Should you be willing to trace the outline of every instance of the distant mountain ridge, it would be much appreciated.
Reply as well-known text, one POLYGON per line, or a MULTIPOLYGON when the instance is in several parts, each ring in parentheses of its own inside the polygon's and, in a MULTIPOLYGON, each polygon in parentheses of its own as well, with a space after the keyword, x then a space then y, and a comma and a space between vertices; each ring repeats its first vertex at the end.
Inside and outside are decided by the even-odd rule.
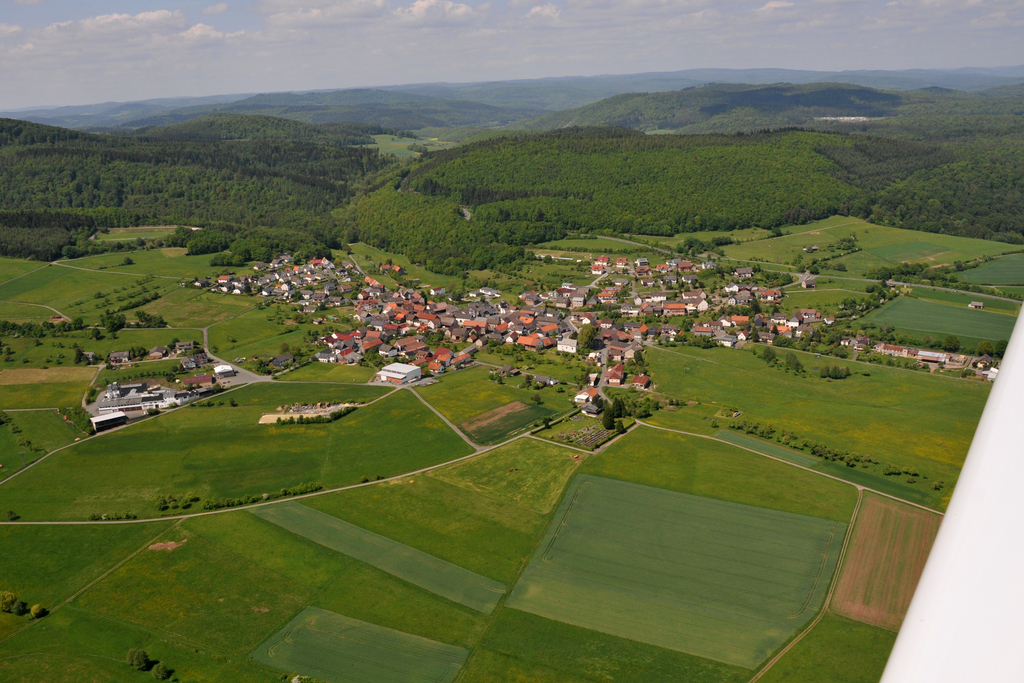
POLYGON ((165 125, 212 113, 240 113, 283 117, 311 123, 354 122, 404 129, 468 127, 494 128, 557 111, 577 109, 620 94, 678 91, 711 83, 755 86, 782 83, 801 85, 825 82, 893 91, 907 91, 934 88, 968 92, 1004 87, 1012 89, 1024 84, 1024 66, 994 68, 972 68, 945 70, 861 71, 826 72, 779 69, 695 69, 666 72, 467 83, 432 83, 303 92, 225 95, 191 98, 168 98, 140 101, 0 112, 3 116, 63 127, 95 129, 165 125))

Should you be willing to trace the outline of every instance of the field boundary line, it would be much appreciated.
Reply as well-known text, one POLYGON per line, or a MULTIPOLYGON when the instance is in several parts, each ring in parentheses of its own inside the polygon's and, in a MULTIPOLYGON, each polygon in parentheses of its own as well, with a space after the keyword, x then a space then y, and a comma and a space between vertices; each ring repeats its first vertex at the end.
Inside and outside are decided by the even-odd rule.
POLYGON ((824 617, 829 609, 831 600, 835 591, 853 531, 863 499, 863 489, 859 489, 857 502, 849 522, 840 554, 827 595, 819 612, 812 622, 759 670, 747 683, 754 683, 770 670, 775 664, 807 635, 824 617))
POLYGON ((4 281, 0 283, 2 285, 28 275, 32 273, 36 272, 45 268, 51 264, 47 263, 37 268, 27 272, 4 281))
POLYGON ((894 495, 879 491, 867 486, 855 483, 837 476, 802 465, 744 446, 713 436, 694 433, 656 425, 636 419, 636 423, 655 429, 666 431, 719 442, 774 460, 778 462, 855 487, 859 491, 867 491, 917 508, 943 517, 945 513, 905 499, 894 495))
POLYGON ((113 271, 92 269, 69 265, 59 261, 53 261, 49 263, 52 265, 88 272, 92 272, 102 274, 111 274, 131 276, 138 278, 141 277, 145 278, 148 277, 174 280, 181 281, 186 278, 158 275, 154 275, 142 273, 133 273, 118 271, 113 271))
MULTIPOLYGON (((118 569, 158 540, 165 533, 170 529, 178 525, 177 521, 176 523, 168 525, 161 529, 158 535, 153 538, 92 581, 69 597, 59 603, 49 610, 50 615, 66 605, 118 569)), ((38 618, 27 623, 21 628, 1 638, 0 643, 5 642, 16 635, 26 630, 40 621, 38 618)))
MULTIPOLYGON (((0 303, 5 304, 23 305, 41 307, 52 311, 68 321, 71 321, 70 317, 58 310, 48 305, 27 302, 11 301, 0 301, 0 303)), ((1 285, 7 283, 0 283, 1 285)), ((35 270, 30 272, 36 272, 35 270)))
POLYGON ((402 387, 406 388, 434 413, 469 445, 478 452, 482 451, 483 447, 474 442, 460 429, 433 406, 412 387, 402 387))

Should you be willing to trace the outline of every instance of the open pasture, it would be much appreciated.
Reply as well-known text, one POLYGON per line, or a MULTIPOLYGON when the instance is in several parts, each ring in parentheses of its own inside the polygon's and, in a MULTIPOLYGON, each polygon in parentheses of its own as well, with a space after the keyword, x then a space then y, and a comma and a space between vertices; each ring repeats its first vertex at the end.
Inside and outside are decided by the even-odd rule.
MULTIPOLYGON (((681 350, 654 347, 646 358, 660 393, 674 398, 732 406, 743 413, 741 420, 773 425, 835 448, 871 456, 881 463, 916 468, 931 480, 941 480, 951 487, 965 458, 991 387, 979 382, 967 382, 899 369, 846 363, 855 374, 844 381, 823 381, 811 370, 804 376, 769 367, 762 359, 745 350, 685 348, 681 350)), ((649 421, 671 427, 671 413, 659 411, 649 421)), ((812 354, 796 353, 803 364, 812 368, 819 364, 812 354)), ((904 488, 932 488, 927 483, 901 484, 904 488)), ((943 493, 933 491, 935 500, 928 504, 938 504, 943 493)), ((828 364, 845 364, 829 358, 828 364)))
POLYGON ((839 216, 798 227, 786 236, 724 247, 728 258, 760 261, 771 263, 788 263, 800 255, 806 263, 815 257, 820 258, 828 254, 827 245, 855 235, 860 251, 830 262, 845 264, 850 275, 863 275, 868 269, 905 262, 920 262, 932 265, 950 265, 957 260, 966 261, 983 256, 1000 254, 1021 249, 998 242, 901 229, 871 224, 856 218, 839 216), (803 248, 818 245, 818 254, 804 253, 803 248))
MULTIPOLYGON (((210 326, 255 307, 258 303, 248 296, 214 293, 192 287, 178 287, 170 290, 159 299, 145 305, 141 309, 152 315, 162 316, 171 327, 182 328, 198 328, 210 326)), ((133 312, 129 312, 127 317, 131 318, 133 312)))
POLYGON ((443 376, 436 384, 416 389, 426 400, 454 423, 460 424, 494 409, 519 401, 531 405, 534 394, 539 394, 543 402, 542 406, 550 409, 550 414, 567 410, 572 406, 570 392, 558 394, 554 388, 547 388, 540 391, 523 389, 516 386, 523 381, 523 377, 506 379, 504 385, 489 380, 489 367, 478 366, 443 376))
POLYGON ((759 681, 766 683, 878 683, 895 641, 895 634, 838 617, 829 613, 816 625, 814 629, 781 658, 759 681))
POLYGON ((720 442, 642 426, 615 442, 600 454, 589 456, 581 469, 582 473, 656 487, 703 497, 846 523, 852 515, 857 495, 854 487, 720 442))
POLYGON ((283 381, 310 382, 364 383, 372 379, 375 373, 374 369, 357 365, 312 362, 280 375, 279 379, 283 381))
POLYGON ((436 594, 484 613, 491 613, 506 590, 504 585, 422 552, 299 503, 290 502, 252 509, 253 514, 336 551, 350 556, 436 594))
POLYGON ((549 619, 514 609, 501 609, 467 663, 461 679, 469 683, 505 683, 509 681, 528 681, 532 683, 595 683, 603 681, 628 681, 634 683, 661 683, 667 681, 684 681, 688 683, 745 683, 752 674, 750 670, 629 639, 623 638, 549 619))
MULTIPOLYGON (((413 263, 405 256, 381 250, 361 242, 348 245, 353 254, 360 259, 359 263, 370 277, 379 279, 381 274, 378 268, 389 260, 392 264, 401 266, 407 274, 402 276, 398 276, 398 280, 410 286, 445 286, 448 293, 462 286, 462 280, 456 277, 435 273, 413 263), (419 283, 410 283, 414 279, 419 279, 419 283), (371 261, 375 266, 370 266, 371 261)), ((335 262, 353 259, 343 252, 339 251, 335 253, 335 262)), ((430 299, 444 300, 446 296, 430 297, 428 292, 426 296, 430 299)))
POLYGON ((516 401, 491 410, 464 422, 459 427, 475 441, 482 444, 497 443, 507 439, 516 432, 545 417, 553 415, 555 411, 545 406, 524 404, 520 401, 516 401))
MULTIPOLYGON (((80 405, 88 386, 88 381, 67 382, 62 381, 10 383, 11 377, 4 378, 4 374, 11 371, 3 370, 0 375, 0 410, 42 408, 58 408, 80 405)), ((64 368, 68 369, 85 369, 83 368, 64 368)))
MULTIPOLYGON (((164 278, 191 280, 198 277, 207 277, 224 271, 224 267, 213 267, 209 265, 212 255, 187 256, 184 248, 165 248, 138 250, 127 252, 113 252, 96 256, 90 256, 63 262, 76 267, 107 272, 128 273, 157 276, 164 278), (134 262, 130 265, 122 265, 126 257, 134 262)), ((226 269, 239 271, 244 269, 226 269)))
POLYGON ((4 484, 4 499, 26 519, 82 520, 92 514, 131 512, 144 517, 176 512, 172 509, 161 513, 152 501, 154 496, 191 493, 205 500, 260 494, 315 481, 327 488, 358 483, 363 477, 392 476, 469 454, 470 448, 417 399, 401 391, 330 424, 258 425, 259 416, 282 405, 297 403, 365 401, 388 392, 380 387, 286 384, 275 383, 243 388, 215 399, 216 407, 190 406, 68 448, 4 484), (239 406, 227 405, 232 398, 239 406))
POLYGON ((985 305, 983 310, 999 312, 1012 315, 1018 315, 1022 303, 981 296, 967 292, 962 293, 919 287, 911 287, 910 292, 911 296, 918 299, 932 301, 957 306, 967 307, 970 302, 980 301, 985 305))
POLYGON ((272 667, 289 672, 295 671, 333 683, 364 683, 368 681, 383 683, 448 683, 454 679, 469 654, 466 650, 353 619, 318 608, 306 608, 253 654, 255 660, 272 667))
POLYGON ((748 506, 580 474, 571 485, 542 544, 509 599, 508 606, 549 618, 746 668, 753 668, 813 617, 822 604, 838 560, 846 524, 748 506))
MULTIPOLYGON (((28 604, 41 604, 50 609, 83 588, 169 526, 167 521, 147 524, 73 527, 63 526, 30 527, 20 526, 0 526, 0 546, 11 551, 0 553, 0 591, 9 590, 28 604)), ((25 624, 26 618, 0 612, 0 639, 25 624)), ((0 681, 4 676, 0 668, 0 681)))
POLYGON ((54 410, 33 410, 6 413, 10 425, 0 425, 0 481, 22 467, 22 452, 26 463, 32 461, 44 454, 71 443, 77 438, 85 438, 86 434, 73 425, 67 422, 54 410), (30 446, 22 445, 17 437, 25 440, 30 446), (16 435, 12 427, 16 427, 19 431, 16 435))
POLYGON ((954 334, 964 343, 979 340, 997 341, 1010 338, 1016 320, 1015 316, 921 300, 907 297, 901 297, 869 314, 861 320, 881 325, 889 324, 899 330, 918 335, 927 335, 940 338, 954 334))
POLYGON ((550 513, 579 464, 580 453, 532 439, 520 439, 478 457, 432 471, 430 476, 451 484, 501 500, 540 514, 550 513))
POLYGON ((849 618, 896 632, 903 621, 941 522, 940 516, 879 496, 867 493, 852 533, 848 551, 831 605, 833 611, 849 618))
POLYGON ((1006 285, 1024 285, 1024 254, 1014 254, 998 258, 983 264, 977 268, 964 271, 960 275, 961 279, 974 284, 993 285, 999 286, 1006 285))
POLYGON ((53 310, 40 306, 31 304, 5 303, 0 303, 0 319, 13 322, 41 322, 49 320, 54 314, 53 310))
POLYGON ((821 462, 820 460, 809 455, 756 439, 751 438, 741 433, 729 430, 721 430, 715 433, 715 437, 742 447, 748 448, 806 467, 813 467, 821 462))
POLYGON ((133 241, 140 238, 146 240, 163 239, 174 233, 177 226, 171 225, 165 225, 161 226, 140 226, 121 228, 111 228, 106 232, 99 232, 95 234, 94 239, 98 241, 133 241))
POLYGON ((0 284, 19 277, 28 273, 46 266, 46 264, 38 261, 0 257, 0 284))
MULTIPOLYGON (((212 351, 225 360, 231 361, 238 356, 249 359, 242 365, 252 367, 251 359, 255 356, 265 359, 286 352, 306 348, 307 331, 315 329, 319 335, 326 331, 311 324, 295 324, 291 322, 292 311, 288 308, 277 306, 250 310, 209 328, 209 343, 212 351)), ((310 345, 309 351, 315 351, 310 345)))

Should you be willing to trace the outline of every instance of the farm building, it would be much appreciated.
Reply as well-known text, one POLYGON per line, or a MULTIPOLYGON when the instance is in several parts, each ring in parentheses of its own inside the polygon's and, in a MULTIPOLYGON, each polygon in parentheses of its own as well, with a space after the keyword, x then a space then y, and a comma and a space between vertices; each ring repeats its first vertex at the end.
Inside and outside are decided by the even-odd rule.
POLYGON ((421 369, 415 366, 401 363, 393 363, 382 368, 377 374, 376 379, 379 381, 384 381, 396 384, 405 384, 416 380, 421 377, 421 369))
POLYGON ((969 303, 969 308, 976 309, 983 309, 984 307, 984 303, 982 302, 977 301, 973 301, 969 303))
POLYGON ((232 377, 236 375, 236 371, 231 365, 225 364, 215 366, 214 370, 214 374, 219 377, 232 377))
POLYGON ((95 431, 99 432, 119 426, 127 424, 128 420, 127 414, 119 411, 108 414, 89 419, 95 431))

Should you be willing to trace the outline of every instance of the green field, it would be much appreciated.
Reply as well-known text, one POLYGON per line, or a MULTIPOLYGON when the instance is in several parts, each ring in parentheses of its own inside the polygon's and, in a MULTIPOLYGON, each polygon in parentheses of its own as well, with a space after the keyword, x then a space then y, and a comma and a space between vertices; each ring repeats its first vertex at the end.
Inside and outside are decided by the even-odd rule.
POLYGON ((54 312, 41 306, 30 304, 4 303, 0 303, 0 319, 15 322, 38 322, 50 319, 54 312))
POLYGON ((665 681, 684 681, 688 683, 745 683, 752 674, 750 670, 629 639, 622 638, 541 617, 514 609, 500 609, 468 663, 461 678, 468 683, 504 683, 511 681, 538 683, 596 683, 600 681, 627 681, 631 683, 661 683, 665 681))
POLYGON ((56 408, 80 405, 88 386, 88 382, 48 382, 46 383, 0 384, 0 410, 11 409, 46 408, 56 408))
POLYGON ((843 523, 714 500, 582 474, 571 485, 542 544, 509 599, 508 606, 549 618, 751 669, 782 644, 817 612, 822 604, 837 563, 846 527, 843 523))
POLYGON ((11 425, 0 425, 0 481, 22 467, 22 456, 26 464, 57 448, 73 443, 75 439, 87 437, 85 433, 63 419, 55 410, 36 410, 6 413, 11 425), (12 427, 17 427, 19 432, 15 433, 12 427), (25 440, 24 445, 18 438, 25 440))
POLYGON ((34 270, 45 267, 46 264, 37 261, 0 257, 0 284, 19 277, 34 270))
POLYGON ((468 654, 466 650, 349 618, 317 608, 307 608, 253 654, 254 660, 285 671, 296 671, 333 683, 363 683, 370 681, 385 683, 419 683, 424 681, 448 683, 454 679, 468 654))
POLYGON ((892 325, 898 330, 917 335, 929 335, 936 338, 955 335, 965 343, 972 343, 977 340, 997 341, 1010 338, 1016 320, 1014 316, 982 310, 969 309, 965 306, 957 306, 905 297, 901 297, 864 317, 861 321, 884 325, 892 325))
POLYGON ((180 287, 172 289, 159 299, 141 307, 149 314, 162 316, 170 327, 193 328, 200 328, 212 325, 239 314, 257 305, 258 301, 247 296, 211 292, 191 287, 180 287))
POLYGON ((827 614, 816 627, 775 664, 760 680, 766 683, 877 683, 881 676, 895 640, 895 635, 885 631, 827 614))
POLYGON ((977 268, 964 271, 960 275, 961 279, 974 284, 1001 285, 1024 285, 1024 254, 1015 254, 995 259, 984 264, 977 268))
MULTIPOLYGON (((379 279, 384 278, 394 281, 394 279, 380 274, 379 267, 390 259, 391 263, 402 267, 407 274, 397 278, 408 286, 445 286, 449 295, 454 289, 461 288, 462 283, 459 278, 436 273, 414 264, 407 257, 381 250, 361 242, 349 245, 353 255, 369 276, 379 279), (418 285, 408 282, 413 279, 420 279, 418 285)), ((349 260, 353 258, 340 251, 336 253, 336 261, 349 260)), ((428 292, 424 295, 431 299, 436 298, 444 301, 445 296, 430 297, 428 292)))
POLYGON ((984 305, 984 310, 1000 312, 1016 316, 1020 312, 1021 302, 1003 300, 970 293, 963 293, 919 287, 912 287, 903 289, 915 298, 966 307, 970 302, 981 301, 984 305))
POLYGON ((368 367, 329 363, 312 362, 278 376, 281 381, 289 381, 353 383, 364 383, 371 379, 375 373, 374 369, 368 367))
POLYGON ((101 363, 111 351, 125 351, 135 347, 142 347, 148 350, 159 345, 168 346, 173 339, 202 341, 202 332, 192 329, 122 329, 115 335, 107 333, 101 334, 99 339, 90 338, 87 330, 65 333, 57 337, 45 337, 38 340, 26 337, 10 338, 4 341, 11 347, 12 354, 9 361, 0 362, 0 368, 14 370, 48 367, 55 371, 62 369, 85 371, 85 365, 74 366, 75 353, 74 346, 78 345, 85 351, 96 353, 101 363))
MULTIPOLYGON (((880 463, 862 471, 880 481, 890 479, 881 475, 885 464, 916 468, 931 481, 945 481, 946 489, 935 492, 927 480, 912 484, 898 477, 899 487, 908 492, 919 489, 926 505, 941 506, 956 479, 991 388, 982 383, 966 382, 905 370, 828 360, 829 364, 849 365, 854 375, 843 381, 822 381, 813 370, 820 362, 812 354, 796 353, 801 362, 810 369, 805 377, 770 367, 751 353, 725 349, 702 350, 690 347, 681 350, 656 347, 648 354, 648 364, 660 393, 668 397, 730 406, 742 412, 740 420, 769 424, 831 447, 870 456, 880 463)), ((686 408, 676 412, 658 411, 649 422, 675 429, 674 417, 692 409, 686 408)))
POLYGON ((506 590, 506 586, 452 564, 299 503, 284 503, 252 509, 253 514, 336 551, 353 557, 436 594, 484 613, 491 613, 506 590))
POLYGON ((297 356, 303 353, 311 355, 319 349, 307 344, 307 332, 313 330, 322 335, 326 331, 311 324, 295 324, 290 321, 292 314, 289 308, 275 306, 261 309, 249 310, 235 317, 215 325, 209 329, 209 342, 211 350, 220 357, 230 361, 243 356, 248 360, 241 365, 251 369, 253 365, 252 358, 257 357, 265 359, 288 351, 297 356))
POLYGON ((98 232, 93 238, 98 241, 133 241, 139 238, 146 240, 162 239, 167 237, 172 234, 177 226, 136 226, 138 227, 118 228, 111 228, 106 232, 98 232))
MULTIPOLYGON (((114 252, 97 256, 91 256, 63 262, 76 267, 97 270, 101 269, 121 273, 130 273, 185 280, 192 280, 198 277, 206 277, 223 272, 223 268, 209 266, 211 255, 187 256, 185 248, 164 248, 162 249, 138 250, 127 253, 123 252, 114 252), (121 265, 126 257, 134 262, 130 265, 121 265)), ((232 269, 244 272, 244 268, 232 269)))
POLYGON ((767 263, 788 264, 801 255, 805 263, 828 254, 827 245, 855 234, 860 251, 830 262, 845 264, 850 275, 861 276, 869 269, 906 262, 921 262, 931 265, 950 265, 955 261, 968 261, 983 256, 996 255, 1021 249, 999 242, 892 228, 871 224, 856 218, 838 216, 794 228, 791 233, 782 237, 744 243, 725 247, 726 256, 733 259, 761 261, 767 263), (803 253, 802 248, 817 245, 820 251, 816 254, 803 253))
POLYGON ((715 437, 742 447, 748 448, 806 467, 812 467, 820 463, 820 460, 806 454, 756 439, 751 438, 741 433, 727 430, 721 430, 715 433, 715 437))
POLYGON ((507 501, 533 512, 546 515, 553 509, 580 462, 578 453, 558 446, 529 439, 520 439, 478 457, 433 471, 431 476, 459 487, 480 493, 501 501, 507 501))
POLYGON ((552 413, 564 411, 572 407, 572 396, 571 392, 557 393, 556 387, 546 388, 540 391, 521 389, 516 386, 522 382, 522 378, 511 378, 500 384, 489 380, 489 368, 481 366, 443 376, 436 384, 416 389, 426 400, 454 423, 459 424, 517 400, 531 406, 533 394, 541 394, 543 406, 550 409, 552 413))
POLYGON ((261 414, 274 412, 281 404, 369 400, 388 392, 385 388, 274 383, 245 387, 218 399, 224 406, 184 408, 62 451, 4 485, 4 501, 26 519, 83 519, 94 513, 131 512, 143 517, 175 513, 174 508, 160 512, 152 502, 154 496, 191 493, 205 501, 271 492, 306 482, 318 482, 327 488, 359 483, 362 477, 392 476, 449 460, 471 452, 470 448, 419 401, 404 391, 328 424, 296 425, 257 424, 261 414), (228 406, 229 397, 240 405, 228 406), (382 426, 388 438, 380 438, 382 426))

